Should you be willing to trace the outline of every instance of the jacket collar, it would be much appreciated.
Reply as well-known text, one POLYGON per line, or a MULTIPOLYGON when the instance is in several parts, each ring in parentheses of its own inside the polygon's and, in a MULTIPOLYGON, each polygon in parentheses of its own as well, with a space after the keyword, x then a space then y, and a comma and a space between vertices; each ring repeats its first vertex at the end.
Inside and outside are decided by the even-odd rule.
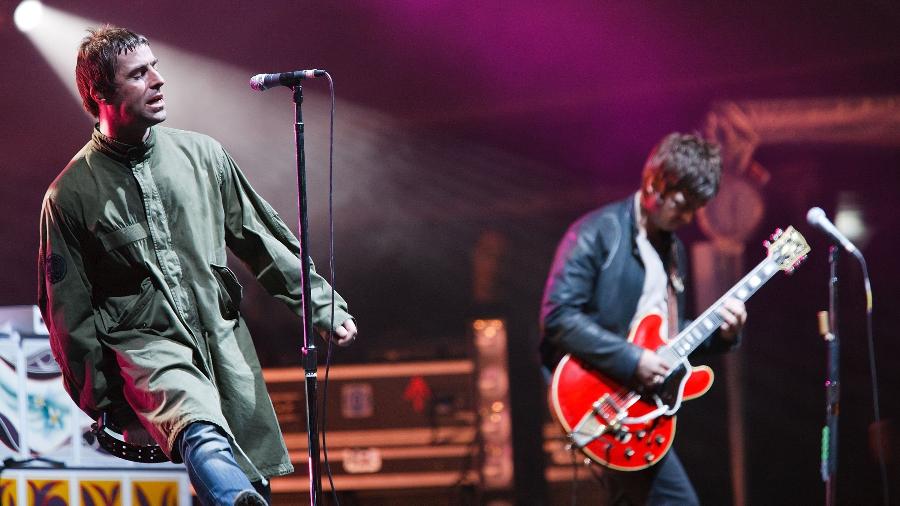
POLYGON ((125 163, 131 163, 143 161, 149 157, 155 142, 155 132, 153 128, 150 128, 149 133, 145 141, 138 145, 133 145, 124 143, 111 138, 102 133, 99 128, 99 124, 95 124, 92 136, 92 142, 95 148, 115 160, 125 163))
MULTIPOLYGON (((623 223, 630 223, 630 234, 632 253, 636 258, 640 258, 640 254, 637 243, 637 239, 639 232, 639 208, 640 204, 638 191, 632 198, 626 199, 626 204, 624 207, 623 223)), ((675 245, 675 235, 671 232, 662 232, 662 236, 664 249, 667 253, 663 256, 663 263, 668 268, 670 261, 673 261, 676 254, 675 245)))

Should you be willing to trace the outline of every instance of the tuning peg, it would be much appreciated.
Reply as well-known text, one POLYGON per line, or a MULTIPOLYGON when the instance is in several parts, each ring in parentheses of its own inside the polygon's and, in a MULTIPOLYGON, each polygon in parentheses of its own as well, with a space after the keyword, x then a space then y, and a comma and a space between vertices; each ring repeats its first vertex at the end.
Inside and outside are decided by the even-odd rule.
POLYGON ((763 245, 766 249, 770 248, 771 244, 772 243, 768 240, 764 240, 762 243, 763 245))
POLYGON ((771 237, 771 240, 774 241, 781 237, 784 231, 780 228, 776 228, 774 232, 771 237))

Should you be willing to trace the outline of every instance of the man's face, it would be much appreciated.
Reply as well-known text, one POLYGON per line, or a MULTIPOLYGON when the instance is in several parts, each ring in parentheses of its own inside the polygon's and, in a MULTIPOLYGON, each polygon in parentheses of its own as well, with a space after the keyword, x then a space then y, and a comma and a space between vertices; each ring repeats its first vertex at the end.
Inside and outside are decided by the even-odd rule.
POLYGON ((133 51, 118 55, 115 80, 116 90, 112 97, 108 97, 101 103, 101 116, 116 130, 142 130, 166 120, 166 111, 161 88, 165 81, 156 68, 158 61, 148 45, 141 45, 133 51))
POLYGON ((664 191, 660 193, 656 193, 655 198, 649 199, 652 203, 646 207, 648 220, 657 229, 671 232, 690 223, 693 219, 696 212, 704 206, 707 202, 691 197, 683 191, 664 191))

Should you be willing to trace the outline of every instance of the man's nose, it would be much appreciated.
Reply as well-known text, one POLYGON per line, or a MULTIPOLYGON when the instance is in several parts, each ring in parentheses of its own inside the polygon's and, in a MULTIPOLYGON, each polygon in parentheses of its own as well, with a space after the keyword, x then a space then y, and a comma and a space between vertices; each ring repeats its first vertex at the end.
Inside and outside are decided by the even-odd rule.
POLYGON ((149 72, 151 73, 151 87, 155 88, 159 88, 165 84, 165 80, 161 73, 157 70, 155 68, 151 68, 149 72))

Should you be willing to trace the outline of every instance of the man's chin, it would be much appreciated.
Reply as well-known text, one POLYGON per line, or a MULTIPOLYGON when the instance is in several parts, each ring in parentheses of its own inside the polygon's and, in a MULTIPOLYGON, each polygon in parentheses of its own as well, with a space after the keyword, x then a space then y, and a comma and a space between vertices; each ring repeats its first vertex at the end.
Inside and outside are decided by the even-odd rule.
POLYGON ((683 227, 687 223, 679 222, 668 222, 660 224, 659 229, 669 233, 674 232, 683 227))
POLYGON ((147 118, 149 126, 161 123, 166 120, 167 116, 166 112, 167 111, 163 110, 152 115, 151 117, 147 118))

